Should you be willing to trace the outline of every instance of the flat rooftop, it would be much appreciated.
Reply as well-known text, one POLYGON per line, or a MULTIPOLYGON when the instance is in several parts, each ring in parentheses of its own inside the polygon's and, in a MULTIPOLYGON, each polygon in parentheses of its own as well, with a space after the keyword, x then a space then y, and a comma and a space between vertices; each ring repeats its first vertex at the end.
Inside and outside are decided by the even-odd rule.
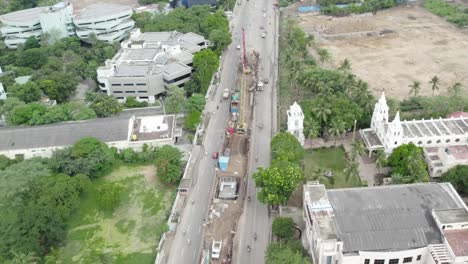
POLYGON ((118 66, 117 67, 114 74, 115 77, 141 77, 146 75, 146 74, 150 72, 153 67, 150 63, 146 63, 148 64, 139 65, 135 64, 122 64, 118 66))
POLYGON ((223 199, 235 199, 237 196, 237 181, 235 177, 233 176, 224 176, 220 177, 219 191, 218 198, 223 199))
POLYGON ((45 147, 62 146, 68 146, 73 144, 77 141, 84 137, 94 137, 105 142, 110 142, 128 140, 128 131, 130 118, 126 118, 108 118, 96 119, 87 121, 69 122, 37 126, 25 126, 0 128, 0 151, 28 149, 45 147))
POLYGON ((328 190, 327 193, 334 212, 338 229, 338 235, 344 244, 343 252, 370 251, 388 250, 393 251, 422 247, 432 244, 442 244, 442 236, 432 216, 432 210, 463 208, 463 204, 454 190, 449 183, 427 183, 423 184, 396 185, 377 187, 357 188, 328 190))
POLYGON ((164 69, 165 73, 170 74, 174 74, 183 71, 192 69, 190 67, 184 64, 177 62, 172 62, 165 65, 164 69))
POLYGON ((161 50, 157 48, 146 48, 142 49, 125 49, 120 56, 118 60, 121 61, 132 61, 145 60, 150 61, 154 60, 156 56, 161 50))
POLYGON ((37 8, 33 8, 22 10, 17 11, 5 14, 0 16, 0 20, 4 23, 11 22, 35 22, 35 21, 39 22, 39 15, 46 12, 48 8, 46 7, 35 7, 37 8))
POLYGON ((464 229, 460 230, 444 230, 444 235, 450 246, 452 250, 456 256, 468 256, 468 229, 464 229))
POLYGON ((134 134, 136 137, 136 141, 144 141, 164 139, 169 139, 174 137, 175 115, 168 115, 166 116, 153 116, 137 117, 133 125, 132 132, 132 138, 134 134))
POLYGON ((74 17, 75 20, 84 19, 95 19, 99 17, 107 16, 116 15, 119 13, 127 12, 132 10, 129 6, 116 4, 104 3, 97 3, 89 6, 83 9, 79 10, 76 11, 74 17))
POLYGON ((448 151, 448 154, 454 157, 455 159, 460 160, 468 160, 468 146, 464 145, 460 145, 458 146, 453 146, 447 147, 448 151))
POLYGON ((465 209, 461 208, 459 209, 453 209, 439 210, 435 210, 434 212, 437 217, 442 224, 450 224, 457 223, 468 222, 468 213, 465 209))

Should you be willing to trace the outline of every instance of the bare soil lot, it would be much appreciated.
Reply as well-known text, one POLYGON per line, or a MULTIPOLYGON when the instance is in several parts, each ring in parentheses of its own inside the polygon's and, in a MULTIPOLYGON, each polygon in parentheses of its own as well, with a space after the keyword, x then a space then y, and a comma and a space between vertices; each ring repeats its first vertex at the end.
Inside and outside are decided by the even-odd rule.
POLYGON ((353 73, 369 83, 372 90, 378 95, 384 90, 388 95, 401 99, 407 97, 410 89, 408 86, 414 81, 421 81, 420 95, 431 95, 432 91, 429 82, 432 77, 436 75, 440 78, 441 82, 439 93, 446 93, 446 88, 457 82, 462 83, 463 87, 468 88, 468 30, 463 30, 456 27, 418 6, 408 6, 395 8, 380 12, 374 16, 370 15, 352 16, 340 18, 334 18, 309 14, 299 16, 299 25, 308 33, 315 34, 318 45, 329 50, 332 56, 331 65, 336 66, 347 57, 351 61, 353 73))

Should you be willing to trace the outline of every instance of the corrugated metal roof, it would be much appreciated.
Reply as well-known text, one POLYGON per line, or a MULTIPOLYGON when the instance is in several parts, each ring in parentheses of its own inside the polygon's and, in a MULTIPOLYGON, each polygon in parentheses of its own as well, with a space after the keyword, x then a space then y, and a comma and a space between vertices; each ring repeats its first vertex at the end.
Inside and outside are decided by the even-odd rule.
POLYGON ((424 184, 396 185, 373 188, 359 188, 328 190, 328 196, 333 208, 337 223, 339 237, 343 240, 344 246, 343 252, 386 250, 399 250, 422 247, 432 244, 442 243, 442 238, 431 214, 432 209, 440 209, 461 208, 462 204, 456 199, 457 195, 447 182, 438 184, 424 184))

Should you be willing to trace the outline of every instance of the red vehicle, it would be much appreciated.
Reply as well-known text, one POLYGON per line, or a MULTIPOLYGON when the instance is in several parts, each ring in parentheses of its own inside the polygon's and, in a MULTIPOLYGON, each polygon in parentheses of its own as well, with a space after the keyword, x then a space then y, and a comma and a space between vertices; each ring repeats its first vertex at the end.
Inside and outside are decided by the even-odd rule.
POLYGON ((218 160, 219 153, 217 152, 213 152, 212 157, 212 158, 216 160, 217 158, 218 160))

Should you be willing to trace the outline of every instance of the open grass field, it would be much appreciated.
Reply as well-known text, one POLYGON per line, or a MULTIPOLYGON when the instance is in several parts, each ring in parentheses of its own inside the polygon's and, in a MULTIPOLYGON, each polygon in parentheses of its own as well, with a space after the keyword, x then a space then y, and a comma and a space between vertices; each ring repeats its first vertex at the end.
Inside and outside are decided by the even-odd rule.
POLYGON ((160 236, 167 228, 166 221, 174 199, 175 187, 163 184, 156 178, 155 168, 151 166, 139 166, 133 167, 121 166, 110 174, 94 181, 81 201, 79 208, 68 223, 69 231, 65 245, 58 252, 61 263, 122 263, 149 264, 154 262, 155 252, 160 236), (120 205, 111 212, 103 210, 98 204, 99 188, 108 184, 120 185, 122 189, 120 205))
POLYGON ((328 171, 329 170, 332 172, 334 180, 334 184, 332 184, 328 181, 321 180, 320 182, 326 185, 327 188, 340 188, 351 187, 347 183, 343 174, 343 171, 345 167, 346 161, 345 151, 341 148, 330 148, 326 149, 322 149, 310 150, 306 151, 303 162, 304 164, 304 175, 307 181, 315 180, 313 171, 318 168, 322 168, 328 171))

